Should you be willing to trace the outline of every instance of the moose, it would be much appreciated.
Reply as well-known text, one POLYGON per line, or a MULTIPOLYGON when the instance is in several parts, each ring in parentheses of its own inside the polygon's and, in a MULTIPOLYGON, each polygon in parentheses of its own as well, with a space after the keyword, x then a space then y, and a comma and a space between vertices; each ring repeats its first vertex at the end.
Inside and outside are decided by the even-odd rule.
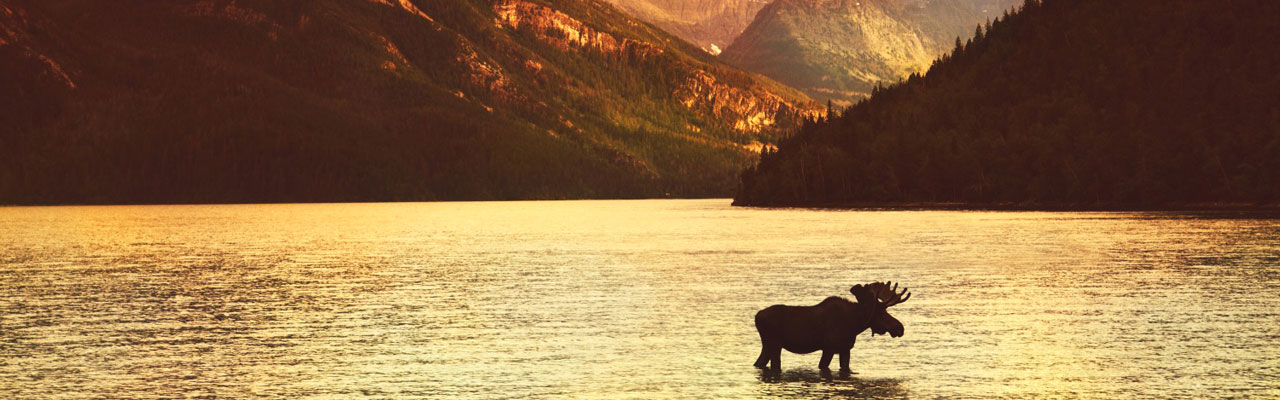
POLYGON ((803 355, 822 349, 822 355, 819 367, 822 372, 828 373, 831 360, 834 355, 839 354, 840 372, 844 374, 850 373, 849 364, 850 350, 854 346, 856 336, 869 328, 873 335, 887 333, 895 338, 903 336, 904 328, 899 321, 887 313, 887 308, 906 301, 911 297, 906 288, 898 292, 896 283, 891 286, 889 282, 875 282, 865 285, 854 285, 850 290, 857 302, 851 302, 841 297, 831 296, 814 306, 799 306, 773 305, 758 312, 755 316, 755 323, 762 341, 762 350, 754 365, 762 370, 771 362, 771 372, 781 372, 780 359, 782 349, 803 355))

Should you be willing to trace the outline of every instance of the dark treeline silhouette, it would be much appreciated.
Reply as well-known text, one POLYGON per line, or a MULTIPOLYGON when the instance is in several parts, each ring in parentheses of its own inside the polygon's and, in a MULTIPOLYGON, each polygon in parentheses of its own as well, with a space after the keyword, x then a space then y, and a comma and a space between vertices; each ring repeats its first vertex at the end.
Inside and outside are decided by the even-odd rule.
POLYGON ((806 124, 797 135, 782 141, 777 150, 763 154, 757 167, 744 172, 736 205, 886 205, 920 203, 1086 208, 1159 208, 1208 203, 1273 204, 1280 199, 1280 50, 1280 2, 1265 0, 1201 1, 1029 0, 1019 10, 977 28, 977 35, 934 63, 928 73, 876 91, 872 97, 829 119, 806 124))
MULTIPOLYGON (((743 146, 771 140, 778 132, 742 133, 710 110, 688 108, 675 96, 690 75, 701 71, 726 86, 763 97, 776 96, 817 110, 803 95, 718 62, 700 50, 650 26, 636 23, 599 1, 530 2, 531 7, 551 7, 621 42, 658 44, 661 48, 645 58, 621 51, 610 53, 554 45, 556 32, 537 32, 527 20, 519 29, 498 23, 494 2, 486 0, 418 0, 411 3, 352 0, 123 0, 11 0, 0 2, 0 166, 0 203, 156 203, 532 199, 731 195, 741 171, 755 156, 743 146)), ((778 126, 797 126, 799 114, 779 119, 778 126)))

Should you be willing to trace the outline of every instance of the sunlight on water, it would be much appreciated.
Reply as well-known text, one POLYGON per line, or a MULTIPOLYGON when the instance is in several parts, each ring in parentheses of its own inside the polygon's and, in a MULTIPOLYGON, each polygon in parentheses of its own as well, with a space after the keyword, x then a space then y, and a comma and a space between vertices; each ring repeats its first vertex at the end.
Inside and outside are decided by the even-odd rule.
POLYGON ((0 208, 0 398, 282 397, 287 398, 479 397, 742 398, 801 397, 937 398, 990 397, 1280 397, 1280 220, 1228 214, 843 211, 732 209, 725 200, 476 203, 0 208), (781 379, 764 379, 751 365, 760 348, 751 315, 771 304, 809 305, 873 279, 902 281, 915 295, 890 311, 907 326, 904 338, 862 336, 853 352, 853 377, 829 380, 817 373, 818 354, 783 354, 781 379))

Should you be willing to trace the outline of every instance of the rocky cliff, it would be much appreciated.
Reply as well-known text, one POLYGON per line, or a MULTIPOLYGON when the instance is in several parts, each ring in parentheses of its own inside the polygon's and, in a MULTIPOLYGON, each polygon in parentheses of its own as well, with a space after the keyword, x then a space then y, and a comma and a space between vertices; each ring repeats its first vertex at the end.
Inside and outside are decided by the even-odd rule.
POLYGON ((776 133, 780 127, 796 126, 803 118, 817 116, 821 111, 798 94, 780 86, 752 82, 754 78, 706 64, 705 56, 691 59, 677 53, 669 56, 659 44, 639 39, 623 37, 593 27, 558 10, 525 0, 498 0, 492 4, 499 24, 513 30, 525 33, 562 52, 584 52, 631 65, 673 71, 664 83, 672 87, 671 97, 687 109, 723 124, 732 131, 744 134, 776 133), (728 79, 722 82, 720 75, 726 75, 728 79))

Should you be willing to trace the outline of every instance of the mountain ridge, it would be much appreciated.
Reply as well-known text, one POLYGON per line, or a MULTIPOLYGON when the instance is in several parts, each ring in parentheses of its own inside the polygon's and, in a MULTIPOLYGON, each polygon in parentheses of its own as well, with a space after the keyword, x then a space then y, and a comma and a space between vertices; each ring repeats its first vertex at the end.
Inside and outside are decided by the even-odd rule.
POLYGON ((822 109, 795 90, 719 62, 702 51, 596 1, 448 0, 119 1, 0 1, 0 71, 19 78, 0 83, 5 99, 0 121, 12 128, 0 133, 0 203, 153 203, 596 198, 728 195, 736 174, 758 148, 822 109))
POLYGON ((819 101, 830 100, 840 105, 849 105, 867 96, 876 85, 888 85, 915 73, 924 72, 935 59, 950 48, 956 37, 970 38, 977 26, 999 16, 1001 12, 1015 4, 1015 0, 777 0, 761 10, 754 20, 722 55, 723 60, 748 70, 755 71, 797 88, 819 101))
POLYGON ((766 0, 607 0, 638 18, 645 20, 694 44, 709 53, 716 55, 729 46, 736 37, 751 23, 759 9, 770 2, 766 0))

